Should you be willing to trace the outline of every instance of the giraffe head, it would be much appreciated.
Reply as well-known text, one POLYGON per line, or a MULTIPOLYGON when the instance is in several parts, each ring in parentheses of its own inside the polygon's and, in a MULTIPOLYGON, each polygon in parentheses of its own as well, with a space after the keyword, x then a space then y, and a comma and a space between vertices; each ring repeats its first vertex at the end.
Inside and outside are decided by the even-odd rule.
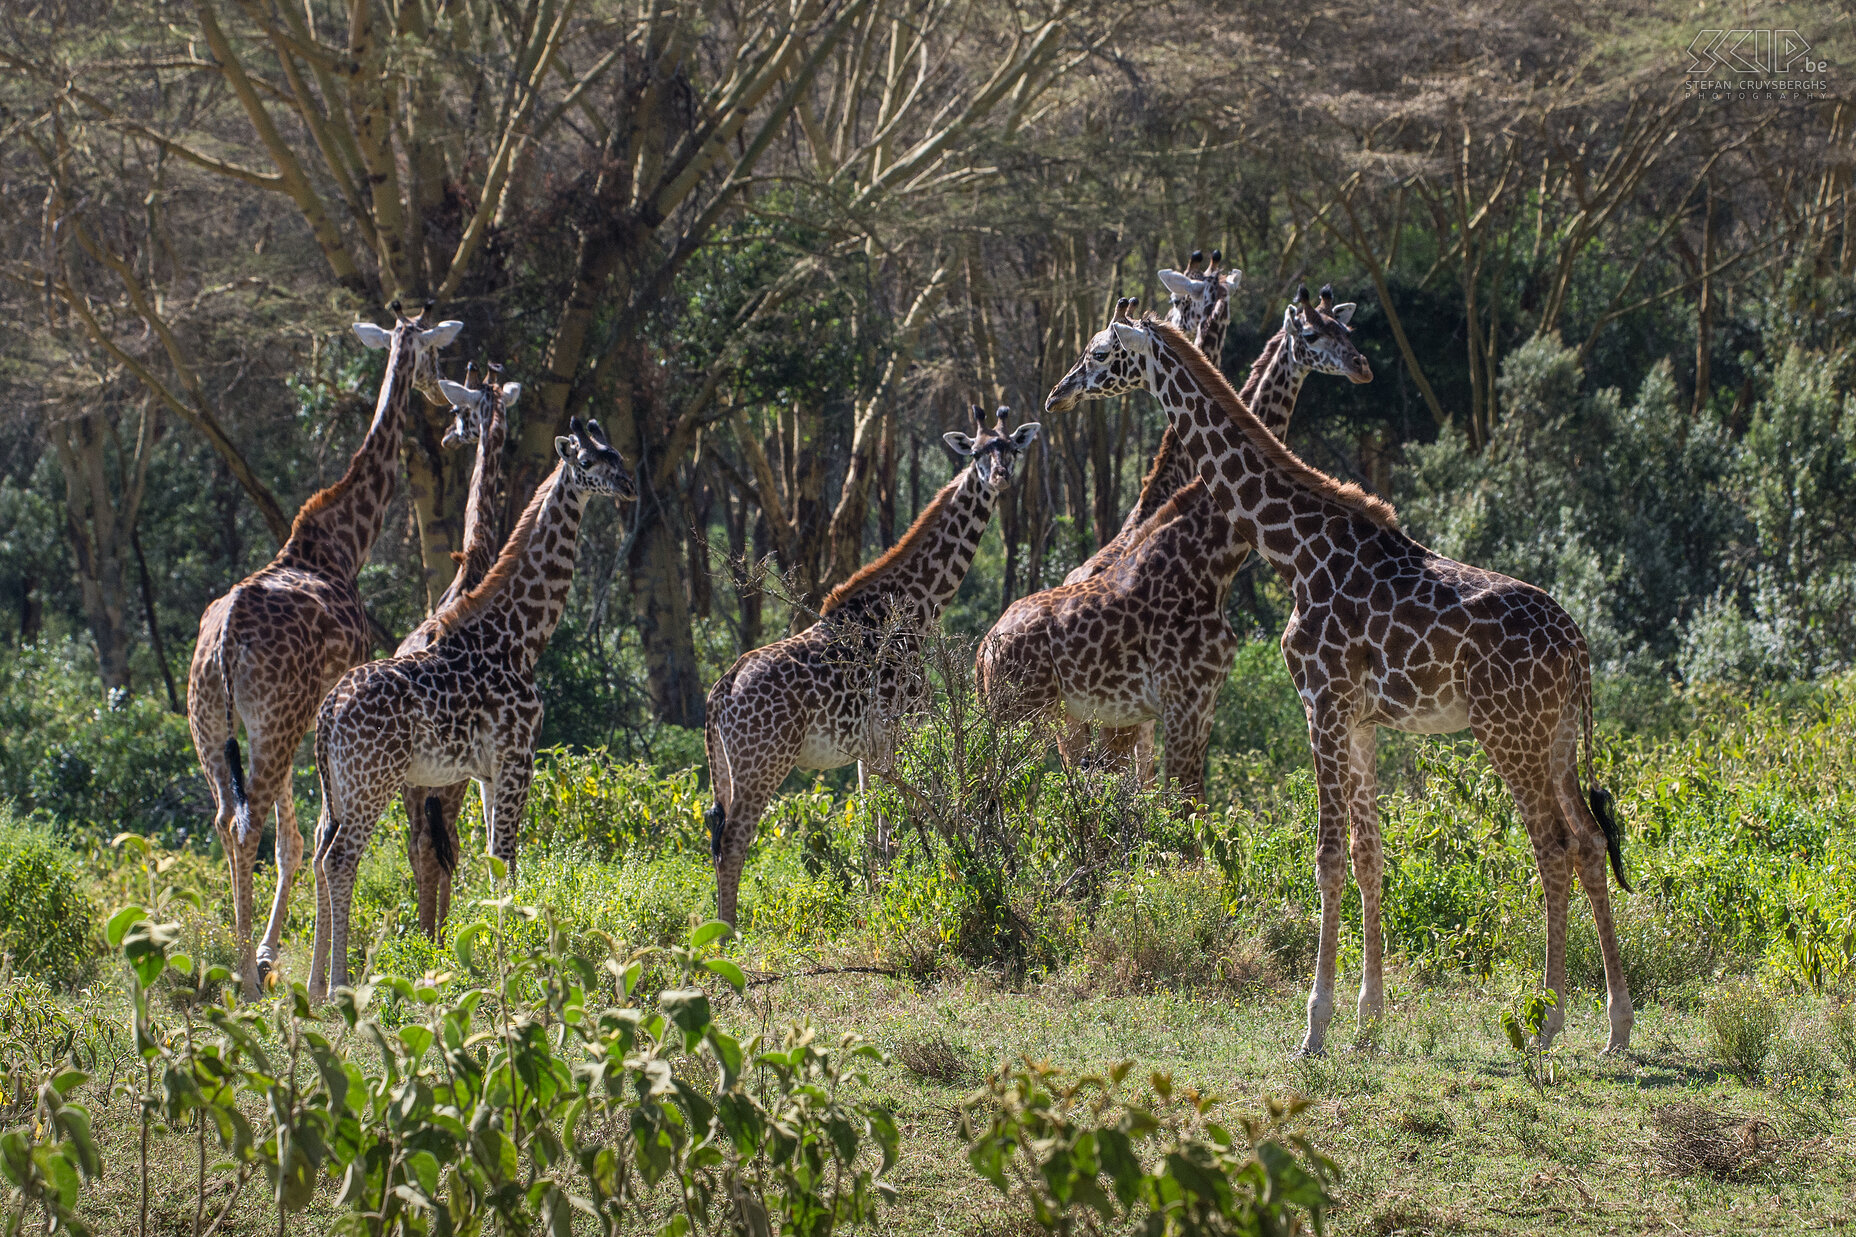
POLYGON ((1011 485, 1016 458, 1038 437, 1041 427, 1037 422, 1026 423, 1013 430, 1008 429, 1006 419, 1011 409, 1002 405, 996 410, 994 427, 987 429, 980 405, 971 405, 976 428, 974 436, 952 430, 944 435, 944 441, 957 454, 974 459, 973 466, 981 483, 996 493, 1011 485))
MULTIPOLYGON (((467 365, 464 385, 440 379, 437 386, 451 406, 454 415, 441 443, 446 448, 477 444, 490 422, 494 409, 499 406, 506 413, 514 406, 522 391, 521 383, 500 383, 494 380, 484 385, 474 384, 475 362, 467 365)), ((490 365, 492 373, 500 373, 500 366, 490 365)))
POLYGON ((1133 327, 1132 313, 1139 298, 1119 299, 1109 326, 1091 338, 1082 355, 1046 397, 1046 412, 1068 413, 1079 401, 1109 398, 1139 389, 1143 382, 1142 359, 1121 342, 1116 327, 1133 327))
POLYGON ((569 435, 556 437, 555 445, 568 477, 590 492, 609 495, 619 499, 636 497, 635 483, 621 456, 612 446, 597 421, 590 420, 584 423, 576 416, 570 419, 569 435))
POLYGON ((1222 253, 1214 248, 1210 261, 1201 269, 1202 251, 1193 251, 1183 272, 1167 268, 1157 271, 1157 277, 1169 292, 1170 304, 1167 320, 1195 341, 1203 340, 1202 324, 1208 325, 1212 334, 1221 340, 1229 312, 1228 296, 1241 285, 1242 270, 1221 270, 1222 253))
POLYGON ((365 322, 354 322, 352 329, 361 342, 370 349, 388 349, 397 338, 402 341, 401 361, 411 364, 410 383, 435 404, 444 403, 444 397, 438 392, 437 352, 451 342, 462 329, 463 323, 457 320, 446 320, 428 327, 423 320, 431 308, 431 302, 409 317, 401 312, 401 302, 395 300, 391 305, 396 321, 390 330, 365 322))
POLYGON ((1355 303, 1334 304, 1331 285, 1322 287, 1319 303, 1312 302, 1305 284, 1285 311, 1282 329, 1285 342, 1290 349, 1290 359, 1299 370, 1347 377, 1356 384, 1372 382, 1371 364, 1352 342, 1350 323, 1355 303))

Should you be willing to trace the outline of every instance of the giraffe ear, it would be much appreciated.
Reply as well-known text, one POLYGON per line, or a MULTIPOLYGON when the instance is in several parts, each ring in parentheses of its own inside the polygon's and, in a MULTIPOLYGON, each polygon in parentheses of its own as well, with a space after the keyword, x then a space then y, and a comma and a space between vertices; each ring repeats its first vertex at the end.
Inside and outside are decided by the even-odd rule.
POLYGON ((1157 271, 1156 276, 1172 296, 1190 297, 1196 294, 1196 281, 1190 275, 1168 268, 1157 271))
POLYGON ((1111 324, 1119 343, 1129 351, 1138 355, 1152 355, 1152 341, 1144 329, 1131 324, 1118 321, 1111 324))
POLYGON ((1344 325, 1349 325, 1356 308, 1356 303, 1340 303, 1333 307, 1331 316, 1344 325))
POLYGON ((442 378, 437 381, 440 391, 453 407, 464 409, 478 409, 484 393, 479 389, 472 389, 442 378))
POLYGON ((391 333, 371 323, 355 322, 351 328, 361 343, 372 350, 379 350, 387 348, 391 340, 391 333))
POLYGON ((965 457, 972 457, 975 453, 977 444, 975 438, 959 431, 950 431, 943 435, 944 442, 956 453, 965 457))
POLYGON ((1295 305, 1291 304, 1285 310, 1282 329, 1285 334, 1298 334, 1302 328, 1302 320, 1299 312, 1295 305))
POLYGON ((1010 437, 1014 448, 1021 451, 1027 449, 1032 442, 1038 437, 1041 430, 1041 423, 1031 422, 1020 426, 1010 437))
POLYGON ((502 408, 506 411, 512 408, 520 397, 523 389, 521 383, 506 383, 500 388, 502 408))
POLYGON ((558 457, 565 462, 572 463, 577 460, 577 448, 573 438, 565 436, 558 436, 553 440, 558 457))
POLYGON ((422 330, 419 335, 420 345, 429 348, 441 348, 453 341, 463 328, 463 322, 456 320, 446 320, 429 329, 422 330))
POLYGON ((1227 293, 1237 291, 1242 284, 1243 272, 1239 269, 1234 268, 1225 274, 1224 282, 1227 293))

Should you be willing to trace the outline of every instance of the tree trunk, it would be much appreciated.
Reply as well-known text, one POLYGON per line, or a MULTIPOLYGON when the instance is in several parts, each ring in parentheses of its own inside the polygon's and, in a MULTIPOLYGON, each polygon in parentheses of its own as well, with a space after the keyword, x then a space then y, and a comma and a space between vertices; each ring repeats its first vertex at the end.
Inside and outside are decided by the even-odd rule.
POLYGON ((705 692, 698 673, 684 579, 685 557, 676 496, 668 487, 660 493, 641 489, 638 514, 639 526, 627 564, 634 612, 648 677, 648 690, 657 718, 669 724, 699 728, 704 721, 705 692))

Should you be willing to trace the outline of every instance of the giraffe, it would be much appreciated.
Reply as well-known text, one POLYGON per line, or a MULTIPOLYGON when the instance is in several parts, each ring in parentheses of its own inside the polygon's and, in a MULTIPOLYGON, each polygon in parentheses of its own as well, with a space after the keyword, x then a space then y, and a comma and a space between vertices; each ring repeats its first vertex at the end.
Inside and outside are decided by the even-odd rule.
POLYGON ((447 786, 466 778, 477 781, 484 802, 490 853, 514 870, 519 833, 532 777, 535 744, 544 708, 533 681, 534 667, 559 621, 571 587, 579 525, 588 498, 597 493, 626 499, 636 494, 631 475, 597 423, 571 420, 569 435, 554 440, 560 460, 532 497, 494 564, 479 584, 439 614, 428 645, 413 652, 360 665, 343 676, 324 699, 316 717, 316 754, 323 801, 313 857, 318 903, 309 992, 317 1000, 347 981, 348 920, 356 872, 370 835, 392 797, 408 786, 447 786))
MULTIPOLYGON (((1296 603, 1281 645, 1307 717, 1318 788, 1317 880, 1322 906, 1320 938, 1301 1054, 1321 1053, 1334 1006, 1340 908, 1349 851, 1361 894, 1364 962, 1358 1012, 1364 1024, 1384 1011, 1380 902, 1384 866, 1374 781, 1377 725, 1420 734, 1471 730, 1514 796, 1533 846, 1544 892, 1547 988, 1563 999, 1569 884, 1575 874, 1591 903, 1606 973, 1609 1053, 1627 1049, 1634 1015, 1614 931, 1605 860, 1625 890, 1620 834, 1608 794, 1592 779, 1592 698, 1588 647, 1576 623, 1549 595, 1532 585, 1439 556, 1401 531, 1391 505, 1317 471, 1282 445, 1184 336, 1165 322, 1134 321, 1124 305, 1046 398, 1050 412, 1142 387, 1158 395, 1217 506, 1282 578, 1296 603), (1587 792, 1581 794, 1580 749, 1583 743, 1587 792)), ((1548 1045, 1564 1023, 1564 999, 1553 1005, 1538 1038, 1548 1045)))
POLYGON ((234 899, 234 931, 241 953, 241 978, 247 995, 256 995, 262 975, 277 955, 303 844, 290 785, 292 759, 325 692, 344 671, 366 658, 372 636, 355 581, 381 529, 394 489, 404 413, 415 385, 425 387, 436 378, 436 352, 457 336, 461 322, 424 323, 425 310, 406 318, 395 301, 393 329, 357 322, 352 328, 364 345, 389 352, 373 419, 341 479, 303 503, 285 543, 271 562, 213 601, 203 614, 189 672, 188 714, 192 740, 216 803, 214 827, 230 864, 234 899), (266 814, 275 809, 278 881, 268 924, 255 952, 253 870, 266 814), (242 721, 250 747, 250 778, 246 776, 235 734, 242 721))
POLYGON ((763 808, 793 768, 828 769, 858 761, 884 773, 893 758, 899 719, 923 706, 925 689, 907 663, 964 580, 999 495, 1013 482, 1015 460, 1041 432, 1035 421, 1009 431, 1003 406, 989 430, 978 405, 972 407, 976 433, 948 432, 943 438, 956 453, 971 460, 930 502, 897 544, 828 594, 816 623, 797 635, 742 655, 712 688, 707 699, 705 738, 715 803, 708 812, 719 919, 734 924, 740 875, 763 808))
MULTIPOLYGON (((1217 695, 1241 643, 1223 615, 1229 587, 1246 558, 1241 541, 1232 547, 1208 525, 1214 517, 1197 507, 1189 524, 1170 529, 1154 515, 1198 473, 1196 464, 1170 423, 1123 532, 1055 588, 1016 600, 980 644, 978 678, 986 700, 1012 716, 1059 712, 1059 748, 1068 763, 1079 759, 1088 725, 1100 721, 1111 766, 1131 759, 1142 781, 1151 777, 1154 718, 1188 745, 1178 761, 1168 752, 1167 775, 1189 799, 1202 792, 1204 745, 1217 695), (1204 570, 1213 587, 1183 591, 1141 578, 1148 571, 1204 570), (1144 539, 1165 529, 1167 546, 1148 549, 1144 539), (1136 553, 1147 556, 1133 574, 1121 569, 1136 553)), ((1351 340, 1352 303, 1335 304, 1330 286, 1314 304, 1304 286, 1285 309, 1282 329, 1265 344, 1239 396, 1276 438, 1284 438, 1303 381, 1311 372, 1344 375, 1356 383, 1370 382, 1373 370, 1351 340)), ((1182 316, 1177 293, 1169 323, 1182 316)), ((1201 320, 1198 339, 1205 338, 1209 315, 1201 320)))
MULTIPOLYGON (((495 513, 499 504, 507 414, 521 394, 521 383, 500 383, 500 366, 490 366, 490 380, 482 386, 473 383, 474 365, 467 368, 463 386, 441 379, 438 386, 457 413, 442 442, 448 448, 474 443, 477 449, 464 520, 463 549, 455 555, 458 570, 430 616, 400 643, 395 655, 405 655, 426 647, 436 638, 442 612, 480 583, 495 562, 500 543, 495 534, 495 513)), ((467 779, 442 787, 405 787, 403 797, 407 820, 407 852, 417 891, 419 925, 428 938, 437 940, 448 916, 452 879, 459 853, 457 823, 469 783, 467 779)))

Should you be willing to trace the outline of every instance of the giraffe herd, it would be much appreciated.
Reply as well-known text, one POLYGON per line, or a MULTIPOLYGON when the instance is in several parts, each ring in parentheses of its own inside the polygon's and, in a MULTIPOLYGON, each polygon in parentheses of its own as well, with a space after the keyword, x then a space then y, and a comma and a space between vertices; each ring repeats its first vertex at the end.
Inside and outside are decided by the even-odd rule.
MULTIPOLYGON (((1315 869, 1321 929, 1301 1053, 1322 1053, 1335 1004, 1341 901, 1349 860, 1362 898, 1362 1024, 1384 1012, 1380 907, 1384 868, 1374 775, 1377 726, 1428 734, 1470 729, 1515 797, 1534 849, 1545 897, 1547 988, 1563 994, 1570 885, 1575 877, 1590 899, 1606 974, 1609 1052, 1628 1047, 1633 1013, 1611 918, 1606 863, 1627 890, 1610 797, 1591 780, 1592 680, 1585 638, 1567 613, 1539 588, 1437 555, 1405 534, 1387 502, 1310 467, 1283 444, 1301 384, 1313 372, 1370 383, 1373 369, 1351 338, 1354 306, 1300 289, 1237 391, 1219 369, 1233 292, 1243 277, 1213 255, 1158 274, 1171 302, 1162 320, 1123 300, 1044 401, 1047 416, 1144 389, 1161 403, 1168 426, 1120 532, 1059 585, 1014 601, 979 645, 975 667, 982 704, 1000 720, 1048 723, 1065 762, 1099 759, 1149 778, 1157 728, 1165 778, 1189 804, 1201 798, 1213 707, 1241 642, 1224 615, 1231 582, 1252 552, 1280 576, 1294 605, 1281 647, 1306 715, 1319 796, 1315 869)), ((343 478, 305 503, 279 556, 206 609, 189 679, 189 723, 217 805, 215 828, 229 859, 246 991, 273 977, 302 844, 289 788, 290 758, 311 726, 322 803, 312 856, 317 913, 307 989, 315 999, 347 981, 349 911, 359 860, 393 798, 404 800, 421 930, 442 932, 458 857, 457 819, 470 781, 481 788, 490 854, 513 870, 543 705, 533 672, 569 597, 581 515, 592 496, 633 497, 632 473, 595 422, 575 420, 555 445, 560 458, 500 547, 494 524, 508 414, 521 391, 494 367, 457 385, 437 377, 436 354, 460 328, 398 313, 392 330, 356 324, 362 342, 389 352, 372 423, 343 478), (457 414, 445 445, 477 447, 456 576, 431 615, 385 660, 366 661, 370 630, 355 583, 391 501, 403 417, 415 388, 457 414), (278 881, 266 931, 254 950, 252 872, 265 813, 276 812, 278 881), (244 723, 252 757, 248 780, 234 732, 244 723)), ((740 656, 708 693, 704 734, 714 803, 707 815, 720 919, 735 922, 740 878, 762 812, 794 768, 890 772, 905 724, 928 700, 920 649, 967 576, 995 507, 1041 427, 972 407, 973 432, 944 435, 964 464, 893 547, 831 591, 806 630, 740 656)), ((1553 1004, 1539 1038, 1547 1044, 1563 1026, 1563 1005, 1553 1004)))

